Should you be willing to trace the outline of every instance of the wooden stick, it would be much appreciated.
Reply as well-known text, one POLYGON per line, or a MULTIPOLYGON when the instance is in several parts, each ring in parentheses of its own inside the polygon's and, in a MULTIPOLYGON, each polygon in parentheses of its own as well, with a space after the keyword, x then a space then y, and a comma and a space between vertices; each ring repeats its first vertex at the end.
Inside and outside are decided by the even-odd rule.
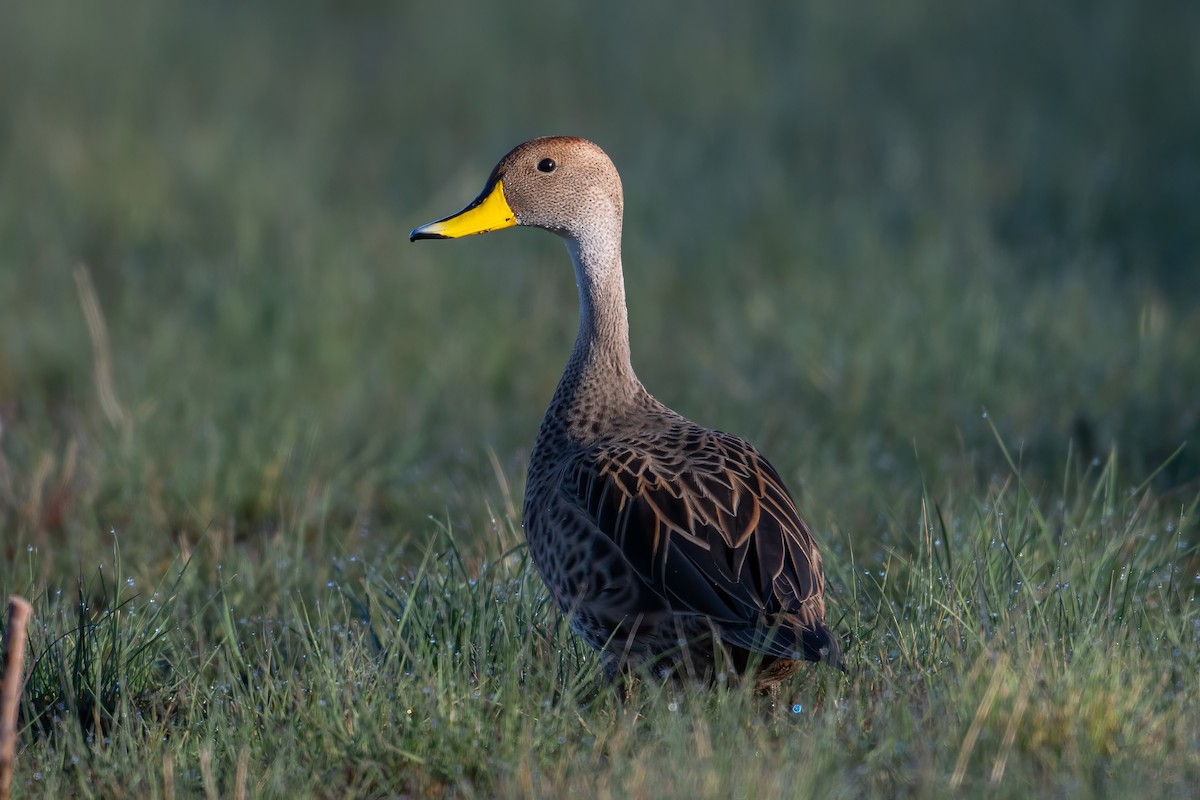
POLYGON ((11 793, 12 772, 17 735, 16 720, 24 673, 24 656, 28 621, 32 613, 32 606, 24 598, 14 595, 9 599, 7 625, 5 631, 3 670, 0 680, 0 800, 9 800, 11 793))

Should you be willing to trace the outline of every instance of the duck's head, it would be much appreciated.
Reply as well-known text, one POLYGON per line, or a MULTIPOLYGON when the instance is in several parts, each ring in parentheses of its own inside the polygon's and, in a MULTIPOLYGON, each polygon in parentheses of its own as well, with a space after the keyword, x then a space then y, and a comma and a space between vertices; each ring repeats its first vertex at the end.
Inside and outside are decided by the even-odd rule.
POLYGON ((581 138, 557 136, 533 139, 518 146, 505 156, 493 170, 481 194, 460 212, 414 229, 409 240, 455 238, 493 231, 517 225, 542 228, 576 241, 602 236, 620 235, 623 198, 620 178, 610 159, 597 145, 581 138))

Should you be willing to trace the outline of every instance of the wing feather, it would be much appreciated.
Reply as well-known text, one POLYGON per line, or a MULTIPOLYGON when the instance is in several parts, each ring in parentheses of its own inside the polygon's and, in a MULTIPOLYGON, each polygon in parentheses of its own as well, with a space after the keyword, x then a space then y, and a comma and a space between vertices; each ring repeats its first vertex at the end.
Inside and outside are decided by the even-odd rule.
POLYGON ((777 647, 770 644, 772 624, 811 627, 822 623, 824 582, 820 558, 813 539, 778 473, 751 445, 736 437, 704 429, 681 420, 673 429, 645 437, 631 437, 581 451, 568 466, 561 485, 569 500, 593 521, 599 531, 616 543, 637 573, 675 612, 703 614, 721 624, 728 640, 751 649, 791 656, 798 645, 790 640, 777 647))

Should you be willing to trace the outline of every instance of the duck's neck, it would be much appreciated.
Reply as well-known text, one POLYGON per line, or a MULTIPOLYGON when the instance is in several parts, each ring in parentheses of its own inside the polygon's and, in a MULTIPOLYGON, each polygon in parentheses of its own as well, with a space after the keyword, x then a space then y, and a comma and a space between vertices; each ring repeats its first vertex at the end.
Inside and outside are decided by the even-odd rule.
POLYGON ((585 239, 568 239, 567 244, 575 270, 580 302, 580 324, 574 348, 555 396, 555 406, 572 417, 588 417, 587 421, 609 415, 638 401, 646 394, 631 367, 628 320, 620 254, 620 227, 613 234, 585 239))

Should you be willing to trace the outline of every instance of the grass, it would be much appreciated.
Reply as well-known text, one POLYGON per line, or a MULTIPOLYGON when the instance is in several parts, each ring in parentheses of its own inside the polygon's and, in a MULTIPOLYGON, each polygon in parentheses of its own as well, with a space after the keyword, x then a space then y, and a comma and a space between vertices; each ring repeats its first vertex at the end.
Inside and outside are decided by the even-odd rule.
POLYGON ((1200 187, 1200 68, 1191 43, 1195 9, 1102 3, 1084 18, 1023 3, 1001 9, 777 7, 752 16, 705 4, 684 20, 665 7, 615 3, 602 20, 561 6, 481 4, 465 14, 364 3, 234 9, 155 2, 111 14, 48 2, 4 11, 0 51, 0 594, 23 593, 36 603, 15 788, 19 796, 998 796, 1189 796, 1200 777, 1198 451, 1200 245, 1192 219, 1200 187), (653 392, 686 415, 756 441, 792 486, 826 554, 832 623, 846 643, 850 675, 805 669, 774 705, 737 686, 682 691, 642 682, 623 704, 601 685, 597 660, 569 631, 526 561, 518 515, 528 449, 575 332, 575 290, 553 237, 522 233, 409 247, 406 231, 474 198, 494 160, 523 137, 550 132, 586 134, 611 152, 626 181, 626 265, 636 369, 653 392))
POLYGON ((39 596, 32 680, 25 707, 30 741, 21 763, 30 793, 164 796, 171 792, 340 795, 437 794, 558 795, 568 791, 603 795, 748 796, 805 790, 839 795, 977 793, 993 788, 1084 795, 1132 792, 1152 775, 1158 794, 1185 796, 1200 770, 1194 697, 1200 615, 1195 545, 1183 536, 1196 507, 1153 502, 1148 493, 1124 491, 1112 463, 1068 477, 1060 503, 1041 504, 1017 482, 998 483, 980 500, 933 504, 881 564, 863 564, 844 555, 832 563, 837 628, 850 637, 850 677, 813 669, 790 683, 777 704, 735 686, 683 691, 643 682, 624 703, 600 686, 598 662, 549 609, 545 591, 527 563, 514 519, 506 517, 481 549, 493 558, 480 563, 465 555, 450 530, 442 527, 412 569, 351 555, 334 558, 326 585, 244 597, 243 584, 300 581, 307 571, 288 558, 258 565, 234 557, 215 584, 173 564, 170 584, 140 592, 116 578, 81 581, 78 596, 39 596))

